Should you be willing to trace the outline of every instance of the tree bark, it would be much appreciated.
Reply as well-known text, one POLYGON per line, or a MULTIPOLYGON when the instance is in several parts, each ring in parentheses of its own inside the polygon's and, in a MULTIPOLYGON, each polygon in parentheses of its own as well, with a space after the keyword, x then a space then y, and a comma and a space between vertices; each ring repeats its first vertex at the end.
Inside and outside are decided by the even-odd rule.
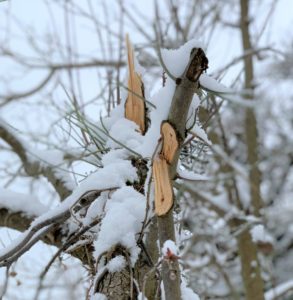
MULTIPOLYGON (((182 76, 176 80, 177 85, 175 91, 172 101, 170 110, 167 121, 174 129, 177 135, 178 146, 172 157, 172 161, 169 165, 169 175, 171 180, 173 180, 175 176, 181 148, 182 145, 186 136, 186 122, 189 109, 192 99, 199 87, 199 78, 203 71, 207 69, 208 61, 202 49, 198 48, 194 48, 191 52, 191 56, 188 64, 182 76)), ((165 298, 169 300, 181 300, 180 277, 180 268, 179 270, 178 260, 172 261, 172 266, 170 269, 170 263, 166 258, 162 264, 162 277, 164 285, 165 298)), ((172 207, 166 214, 158 217, 158 228, 160 245, 162 248, 166 240, 171 240, 175 242, 175 235, 173 213, 172 207)))
MULTIPOLYGON (((261 269, 257 255, 257 247, 253 242, 249 231, 247 230, 240 234, 238 238, 238 245, 242 268, 242 274, 247 300, 264 300, 264 284, 261 275, 261 269)), ((249 179, 251 204, 250 206, 254 215, 258 217, 260 216, 260 210, 262 207, 262 203, 260 191, 261 175, 258 165, 258 135, 257 124, 255 114, 252 108, 247 108, 245 118, 245 130, 247 150, 247 161, 249 168, 249 179)), ((252 49, 249 30, 250 19, 249 18, 249 6, 250 2, 247 0, 240 0, 241 14, 241 30, 243 51, 246 52, 252 49)), ((244 58, 245 82, 244 88, 248 91, 246 97, 248 101, 252 101, 254 96, 253 94, 254 86, 254 72, 252 55, 246 55, 244 58)))

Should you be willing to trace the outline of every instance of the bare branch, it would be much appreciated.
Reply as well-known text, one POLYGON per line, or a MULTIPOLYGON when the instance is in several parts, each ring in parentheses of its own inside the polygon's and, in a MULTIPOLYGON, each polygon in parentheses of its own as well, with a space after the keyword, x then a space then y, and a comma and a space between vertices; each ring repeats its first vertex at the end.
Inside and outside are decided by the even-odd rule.
POLYGON ((4 124, 0 123, 0 136, 6 143, 10 145, 14 152, 19 157, 26 172, 29 176, 36 177, 41 175, 47 178, 54 188, 58 194, 61 200, 65 199, 69 194, 70 196, 71 191, 61 179, 56 176, 53 167, 48 165, 44 166, 37 162, 38 161, 31 162, 28 157, 27 151, 24 146, 21 142, 4 124))

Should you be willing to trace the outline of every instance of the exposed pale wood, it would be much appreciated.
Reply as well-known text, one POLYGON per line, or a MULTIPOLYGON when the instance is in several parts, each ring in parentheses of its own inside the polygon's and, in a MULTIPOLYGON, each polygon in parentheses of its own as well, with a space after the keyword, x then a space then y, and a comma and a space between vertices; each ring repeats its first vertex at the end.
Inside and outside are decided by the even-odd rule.
POLYGON ((166 214, 171 208, 173 204, 173 193, 171 184, 169 176, 168 165, 166 160, 162 157, 156 158, 153 162, 153 174, 155 185, 155 212, 158 216, 162 216, 166 214))
POLYGON ((178 141, 176 132, 172 125, 168 122, 164 122, 161 127, 161 132, 163 140, 162 154, 166 160, 169 164, 172 163, 175 154, 179 147, 179 143, 178 141))
POLYGON ((127 99, 125 105, 125 117, 130 120, 134 122, 138 125, 140 130, 143 135, 146 129, 145 122, 145 103, 143 99, 144 98, 143 91, 143 84, 140 76, 135 70, 134 60, 134 56, 132 47, 127 34, 126 39, 128 58, 128 69, 129 69, 128 88, 129 90, 127 99))

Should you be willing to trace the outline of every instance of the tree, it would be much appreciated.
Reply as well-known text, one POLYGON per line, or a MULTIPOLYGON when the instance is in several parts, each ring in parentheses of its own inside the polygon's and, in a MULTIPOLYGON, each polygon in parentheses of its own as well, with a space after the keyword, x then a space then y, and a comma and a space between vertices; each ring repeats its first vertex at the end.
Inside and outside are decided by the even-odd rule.
MULTIPOLYGON (((12 60, 21 71, 42 70, 43 79, 22 93, 14 87, 1 94, 1 110, 8 113, 0 123, 1 150, 8 160, 3 160, 3 186, 1 190, 0 225, 24 232, 12 245, 3 249, 0 255, 1 266, 6 267, 6 279, 16 276, 14 264, 39 240, 57 248, 45 267, 33 292, 36 299, 45 294, 46 282, 55 282, 46 280, 59 258, 60 268, 70 268, 73 263, 65 263, 66 253, 77 259, 86 271, 86 298, 94 299, 163 299, 199 299, 188 286, 192 286, 200 297, 230 299, 271 299, 291 293, 292 281, 281 273, 278 265, 283 255, 287 263, 292 245, 292 236, 288 227, 290 217, 285 218, 289 205, 281 209, 278 217, 273 212, 291 195, 287 188, 292 170, 289 151, 284 151, 290 144, 290 139, 276 123, 280 115, 272 115, 272 104, 264 102, 261 111, 258 103, 268 96, 256 84, 256 60, 269 53, 280 55, 280 51, 270 47, 262 47, 256 43, 265 31, 266 20, 257 38, 251 36, 252 21, 249 11, 256 15, 257 4, 242 0, 221 4, 217 1, 195 1, 188 3, 169 1, 154 4, 154 26, 147 30, 148 17, 143 27, 141 13, 121 1, 114 3, 119 9, 118 22, 113 22, 108 5, 102 4, 103 16, 95 10, 92 2, 88 0, 88 7, 71 0, 55 5, 47 3, 48 12, 53 8, 64 13, 64 34, 55 19, 52 37, 44 46, 41 41, 33 39, 37 32, 26 32, 32 53, 19 53, 9 42, 8 34, 2 47, 2 57, 12 60), (209 66, 201 45, 190 38, 195 35, 206 37, 206 46, 217 27, 220 31, 228 26, 241 33, 243 53, 227 62, 215 75, 222 76, 223 72, 243 61, 244 85, 236 75, 235 86, 227 88, 203 73, 209 66), (26 102, 30 104, 28 111, 37 122, 42 122, 41 118, 33 117, 33 108, 44 108, 55 116, 48 115, 48 130, 42 135, 41 127, 26 134, 21 126, 15 126, 16 119, 8 118, 10 107, 19 107, 26 102), (96 32, 100 46, 102 58, 78 55, 79 44, 74 33, 76 19, 88 21, 96 32), (130 42, 124 43, 124 30, 128 23, 144 38, 140 51, 140 62, 146 70, 139 66, 130 42), (282 135, 282 147, 273 149, 265 147, 267 126, 272 137, 282 135), (82 87, 95 76, 92 70, 106 70, 98 76, 100 86, 93 91, 82 87), (31 187, 26 196, 11 191, 10 186, 17 187, 17 179, 31 187), (237 3, 236 23, 225 20, 225 13, 237 3), (161 76, 163 86, 151 97, 152 86, 161 76), (92 106, 98 99, 104 99, 106 110, 92 106), (182 45, 177 51, 160 50, 162 47, 177 48, 182 45), (280 180, 273 174, 275 169, 282 175, 280 180), (126 80, 122 80, 125 66, 128 71, 126 80), (263 186, 271 186, 270 190, 261 191, 263 186), (59 99, 68 98, 65 105, 59 99), (51 127, 53 123, 58 124, 59 128, 51 127), (31 195, 38 195, 42 201, 31 195)), ((268 20, 275 6, 268 9, 268 20)), ((284 124, 291 118, 282 116, 284 124)), ((215 63, 209 58, 210 67, 215 63)))

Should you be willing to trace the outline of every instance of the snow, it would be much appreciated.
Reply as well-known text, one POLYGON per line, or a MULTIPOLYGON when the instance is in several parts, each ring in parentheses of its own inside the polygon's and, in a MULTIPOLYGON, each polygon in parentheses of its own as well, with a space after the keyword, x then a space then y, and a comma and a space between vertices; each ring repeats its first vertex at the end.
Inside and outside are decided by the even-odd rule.
MULTIPOLYGON (((165 86, 155 93, 148 101, 157 108, 149 107, 149 116, 151 120, 151 123, 145 136, 140 136, 138 132, 135 124, 122 118, 116 118, 116 122, 112 122, 112 126, 110 131, 110 135, 119 140, 121 143, 126 145, 144 157, 152 157, 157 146, 161 135, 160 131, 161 129, 161 123, 168 118, 169 111, 176 86, 175 82, 167 76, 165 86)), ((195 47, 201 47, 199 43, 194 38, 178 49, 172 50, 162 49, 162 57, 169 71, 176 77, 181 76, 189 60, 191 49, 195 47)), ((198 96, 194 94, 188 114, 187 127, 192 125, 194 121, 194 115, 199 105, 200 101, 198 96)), ((108 146, 117 147, 113 141, 108 141, 108 146)), ((206 139, 205 133, 200 132, 199 135, 204 137, 206 139)))
POLYGON ((129 152, 125 149, 114 149, 103 155, 102 160, 101 160, 103 165, 105 166, 116 163, 117 161, 118 163, 121 162, 122 160, 126 160, 129 156, 129 152))
MULTIPOLYGON (((211 142, 210 142, 206 133, 198 124, 195 124, 195 125, 192 130, 193 133, 207 144, 210 145, 211 145, 211 142)), ((190 135, 189 136, 190 138, 190 135)))
POLYGON ((274 240, 270 234, 265 230, 264 226, 259 224, 260 225, 255 225, 250 231, 252 238, 253 242, 257 243, 258 242, 262 242, 266 243, 266 242, 270 243, 274 243, 274 240))
POLYGON ((39 216, 45 212, 47 211, 47 209, 44 205, 39 202, 37 198, 32 195, 27 195, 10 191, 2 188, 0 188, 0 208, 5 208, 13 212, 21 212, 28 216, 39 216))
POLYGON ((109 261, 107 265, 108 271, 111 273, 118 272, 122 271, 125 267, 126 266, 126 262, 125 258, 121 255, 118 255, 109 261))
POLYGON ((71 177, 69 172, 64 164, 64 156, 65 152, 58 150, 42 150, 34 149, 25 143, 25 142, 21 137, 18 131, 13 128, 7 124, 4 120, 0 119, 0 125, 10 132, 14 136, 15 136, 25 150, 29 160, 33 163, 36 162, 40 163, 40 167, 53 167, 53 170, 56 177, 64 182, 67 188, 71 190, 75 188, 75 184, 71 177))
MULTIPOLYGON (((216 231, 220 231, 219 230, 224 228, 227 224, 226 220, 222 218, 218 218, 220 219, 216 220, 212 226, 212 228, 216 230, 216 231)), ((227 216, 226 217, 227 219, 227 216)))
POLYGON ((31 149, 30 151, 30 155, 31 155, 30 159, 34 162, 35 161, 39 161, 42 163, 53 166, 56 166, 62 163, 63 162, 64 152, 59 150, 38 150, 34 149, 33 152, 31 149))
POLYGON ((229 88, 220 83, 215 79, 203 73, 200 77, 200 83, 203 88, 210 92, 214 92, 215 93, 220 97, 236 104, 240 105, 244 107, 254 108, 256 105, 256 101, 248 101, 240 95, 239 96, 239 92, 229 88))
POLYGON ((191 39, 191 40, 184 44, 184 45, 177 49, 162 49, 161 51, 162 59, 166 67, 171 74, 175 77, 181 77, 189 61, 190 57, 191 50, 194 48, 203 48, 202 44, 195 39, 191 39))
POLYGON ((252 268, 256 268, 257 266, 257 261, 254 260, 250 262, 252 263, 250 264, 252 268))
MULTIPOLYGON (((192 48, 204 48, 201 43, 196 40, 197 39, 192 39, 178 49, 174 49, 170 50, 166 49, 162 49, 161 52, 163 61, 167 69, 171 74, 174 78, 181 77, 189 61, 190 55, 192 48)), ((252 101, 248 101, 239 95, 239 92, 229 88, 220 83, 215 79, 203 73, 200 77, 200 85, 205 89, 212 92, 216 93, 223 98, 240 105, 246 107, 253 107, 256 105, 252 101)))
POLYGON ((145 73, 147 73, 147 71, 139 62, 136 55, 134 54, 133 56, 134 60, 134 64, 135 70, 140 77, 143 78, 145 73))
MULTIPOLYGON (((136 147, 141 144, 142 136, 139 132, 139 129, 136 123, 124 118, 121 118, 116 121, 112 126, 109 133, 110 136, 113 137, 122 144, 132 149, 136 147)), ((121 146, 114 141, 110 139, 109 138, 106 144, 107 146, 113 149, 121 146)))
MULTIPOLYGON (((145 157, 151 158, 157 146, 161 135, 160 130, 162 121, 167 119, 176 86, 174 81, 167 76, 165 86, 155 93, 149 100, 150 103, 154 105, 155 109, 153 107, 149 107, 149 116, 151 120, 151 123, 145 136, 139 136, 133 127, 129 128, 130 125, 125 123, 125 121, 118 120, 111 129, 111 134, 116 135, 126 144, 130 147, 131 144, 133 150, 145 157), (126 127, 128 125, 128 131, 127 135, 123 136, 124 134, 122 128, 126 127)), ((189 60, 191 49, 195 47, 202 47, 195 39, 193 39, 178 49, 172 50, 162 49, 162 58, 171 74, 176 77, 181 76, 189 60)), ((197 95, 194 95, 188 115, 187 126, 191 126, 194 121, 194 115, 200 101, 197 95)))
POLYGON ((4 120, 0 118, 0 126, 2 126, 14 136, 22 146, 25 151, 28 158, 31 163, 38 162, 42 168, 51 167, 53 171, 55 176, 62 181, 69 190, 73 190, 76 185, 71 176, 70 173, 65 164, 64 156, 67 152, 54 149, 50 150, 41 150, 35 149, 29 146, 22 138, 17 130, 7 124, 4 120))
POLYGON ((181 285, 181 296, 182 300, 200 300, 200 299, 196 293, 194 292, 193 291, 191 288, 187 287, 185 280, 182 280, 181 285))
POLYGON ((198 269, 200 269, 209 264, 211 260, 210 256, 206 255, 199 257, 195 259, 186 261, 187 265, 188 263, 189 268, 198 269))
MULTIPOLYGON (((125 102, 127 98, 128 92, 127 90, 122 88, 121 90, 120 88, 121 103, 111 110, 111 113, 109 117, 107 117, 103 118, 103 123, 105 127, 109 130, 114 123, 118 120, 122 118, 124 118, 125 112, 125 102)), ((101 126, 100 122, 98 122, 99 127, 101 127, 101 126)))
POLYGON ((162 248, 162 253, 164 257, 168 257, 171 254, 173 254, 177 256, 178 254, 178 249, 174 241, 170 240, 166 240, 164 243, 163 247, 162 248))
POLYGON ((215 145, 209 144, 209 146, 212 150, 213 152, 219 156, 230 166, 241 176, 245 179, 248 179, 248 171, 246 168, 246 166, 244 166, 237 161, 232 158, 233 157, 228 156, 226 152, 218 145, 215 145))
MULTIPOLYGON (((12 246, 8 248, 3 249, 3 255, 8 252, 10 248, 18 244, 17 243, 22 241, 33 227, 42 222, 65 212, 69 210, 78 200, 81 196, 90 191, 103 190, 117 188, 124 186, 128 180, 129 181, 132 182, 137 179, 136 169, 132 166, 131 162, 117 158, 114 162, 109 162, 104 168, 98 169, 98 171, 90 175, 74 190, 72 194, 63 201, 60 205, 53 209, 41 215, 33 221, 30 227, 27 231, 20 235, 17 241, 12 241, 12 246)), ((139 195, 143 197, 140 193, 139 195)))
POLYGON ((94 243, 95 249, 94 256, 98 257, 104 252, 108 250, 113 246, 119 244, 125 247, 130 253, 130 259, 133 267, 137 259, 140 251, 136 244, 136 234, 140 232, 145 213, 145 197, 131 187, 125 186, 114 192, 106 204, 105 211, 106 213, 101 225, 97 240, 94 243))
POLYGON ((150 115, 151 123, 149 128, 145 136, 143 137, 142 144, 134 150, 139 153, 144 157, 151 157, 155 150, 161 135, 160 133, 161 125, 162 121, 167 119, 172 100, 175 89, 175 84, 171 79, 167 78, 165 87, 159 90, 156 94, 151 97, 150 102, 156 106, 156 109, 150 108, 150 115))
POLYGON ((40 166, 44 168, 49 167, 51 167, 56 177, 62 181, 69 190, 73 190, 76 186, 75 182, 74 181, 71 176, 71 172, 67 169, 66 164, 66 160, 65 162, 64 156, 66 152, 55 149, 49 150, 44 150, 32 149, 31 147, 27 147, 28 157, 31 162, 36 162, 40 163, 40 166))
POLYGON ((293 279, 291 279, 286 282, 282 283, 275 287, 265 293, 265 300, 273 300, 282 295, 285 293, 287 292, 285 291, 293 290, 293 279))
POLYGON ((180 178, 193 181, 207 181, 211 179, 208 176, 200 174, 197 174, 191 171, 182 169, 181 170, 178 166, 177 171, 177 172, 180 177, 180 178))
POLYGON ((43 221, 67 210, 72 207, 81 196, 90 191, 103 190, 118 188, 126 184, 127 181, 134 182, 137 178, 136 169, 132 165, 130 161, 122 160, 123 159, 118 159, 110 163, 103 168, 97 170, 97 172, 93 173, 86 178, 73 192, 70 196, 65 199, 61 204, 54 209, 46 213, 35 220, 32 224, 33 226, 43 221))
POLYGON ((200 78, 200 82, 201 86, 208 90, 218 93, 231 93, 235 94, 235 91, 232 90, 220 83, 215 79, 205 74, 202 74, 200 78))
POLYGON ((103 214, 105 205, 108 198, 108 192, 102 192, 100 196, 91 203, 87 211, 87 213, 85 217, 82 221, 85 226, 91 224, 97 217, 102 215, 103 214))
POLYGON ((194 94, 193 98, 190 105, 189 110, 187 117, 186 127, 187 129, 191 128, 194 124, 196 114, 198 106, 199 106, 200 102, 200 100, 197 94, 194 94))
POLYGON ((95 293, 97 294, 92 295, 90 300, 107 300, 107 297, 103 294, 99 293, 95 293))
MULTIPOLYGON (((238 209, 234 206, 231 205, 228 200, 227 197, 225 197, 224 191, 219 189, 218 193, 217 195, 211 194, 202 190, 197 189, 196 192, 199 196, 206 200, 217 207, 218 207, 222 210, 232 215, 236 214, 240 214, 239 213, 238 209)), ((189 184, 190 187, 195 188, 191 185, 193 184, 189 184)))
MULTIPOLYGON (((23 241, 29 232, 29 229, 23 233, 18 236, 14 239, 13 239, 9 245, 4 247, 5 248, 0 249, 0 257, 4 256, 9 252, 12 250, 19 244, 23 241)), ((39 230, 37 234, 39 234, 43 232, 43 233, 47 231, 48 226, 47 226, 39 230)), ((36 234, 34 236, 33 234, 32 240, 36 235, 36 234)))
POLYGON ((137 300, 148 300, 148 299, 145 295, 143 298, 143 294, 144 293, 140 292, 137 297, 137 300))
MULTIPOLYGON (((156 148, 161 135, 160 130, 162 121, 167 119, 175 89, 176 86, 173 80, 167 77, 165 86, 162 88, 149 99, 149 102, 155 106, 153 107, 148 107, 150 120, 151 118, 151 123, 145 136, 143 136, 139 133, 137 125, 133 122, 126 119, 124 117, 121 113, 120 109, 116 110, 113 117, 108 118, 105 120, 106 126, 109 130, 109 135, 120 143, 117 143, 109 138, 106 145, 112 148, 122 148, 121 144, 126 146, 142 156, 151 158, 156 148)), ((192 120, 192 116, 199 103, 199 99, 195 95, 190 113, 191 120, 192 120)))

